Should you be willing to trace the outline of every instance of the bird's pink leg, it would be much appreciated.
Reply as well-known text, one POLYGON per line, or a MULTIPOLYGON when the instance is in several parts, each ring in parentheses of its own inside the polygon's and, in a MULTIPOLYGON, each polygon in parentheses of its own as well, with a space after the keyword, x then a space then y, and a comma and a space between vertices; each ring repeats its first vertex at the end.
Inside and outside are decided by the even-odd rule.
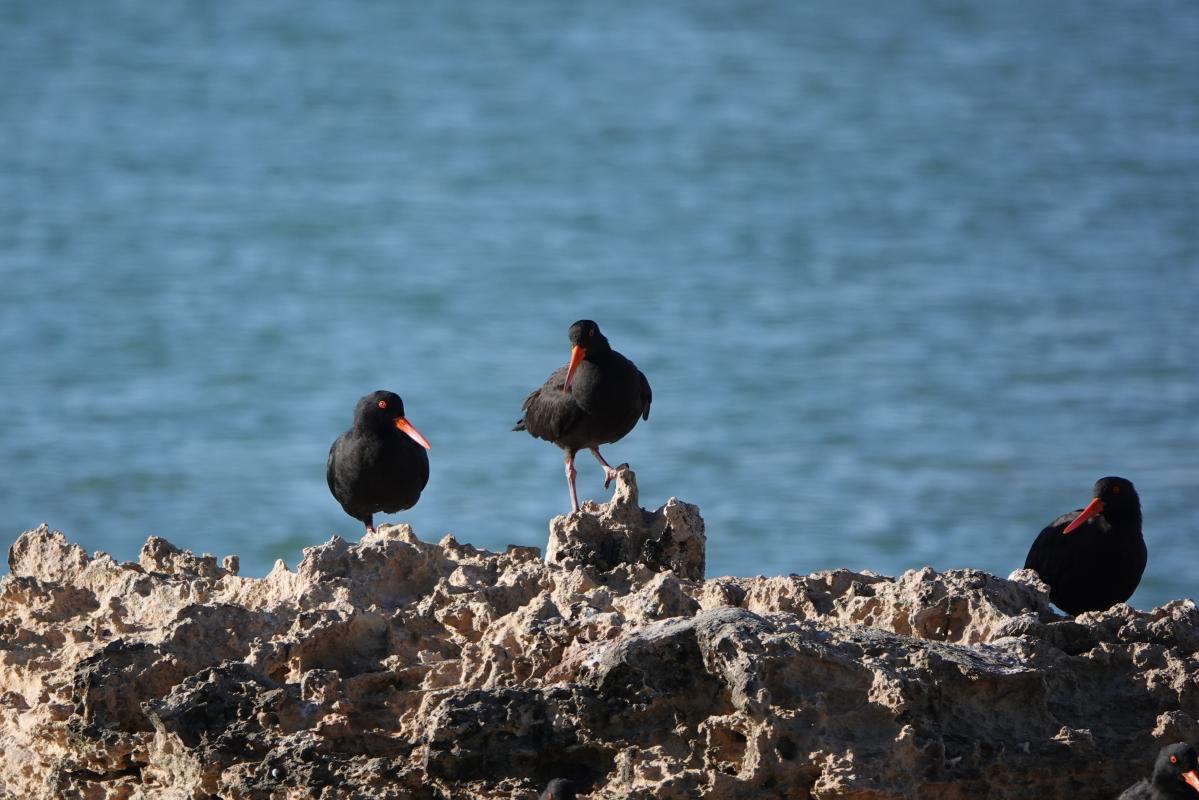
POLYGON ((567 479, 571 502, 572 513, 579 511, 579 504, 576 491, 576 480, 577 472, 573 463, 575 452, 567 452, 565 459, 565 472, 567 479))
POLYGON ((615 479, 618 473, 618 469, 612 468, 605 460, 600 453, 597 447, 591 447, 590 451, 602 466, 605 474, 605 481, 604 485, 607 489, 611 481, 615 479))

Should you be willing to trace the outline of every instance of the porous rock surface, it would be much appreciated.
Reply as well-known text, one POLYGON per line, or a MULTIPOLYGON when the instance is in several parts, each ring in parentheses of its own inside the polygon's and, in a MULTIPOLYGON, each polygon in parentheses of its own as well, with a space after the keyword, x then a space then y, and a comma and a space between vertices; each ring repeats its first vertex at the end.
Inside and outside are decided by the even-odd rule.
POLYGON ((198 557, 153 537, 134 563, 92 556, 45 526, 21 535, 9 552, 10 573, 0 583, 0 797, 23 798, 533 798, 551 777, 572 777, 587 798, 1108 798, 1146 772, 1160 744, 1199 736, 1199 610, 1186 599, 1144 613, 1124 606, 1068 619, 1055 615, 1035 574, 1017 573, 1007 580, 976 571, 910 571, 896 579, 842 570, 806 576, 703 579, 704 525, 696 507, 672 499, 653 514, 639 508, 633 475, 624 471, 611 502, 553 520, 546 562, 530 547, 491 554, 453 540, 425 544, 405 525, 384 526, 355 545, 337 538, 307 550, 294 573, 280 564, 261 580, 237 576, 236 558, 198 557))

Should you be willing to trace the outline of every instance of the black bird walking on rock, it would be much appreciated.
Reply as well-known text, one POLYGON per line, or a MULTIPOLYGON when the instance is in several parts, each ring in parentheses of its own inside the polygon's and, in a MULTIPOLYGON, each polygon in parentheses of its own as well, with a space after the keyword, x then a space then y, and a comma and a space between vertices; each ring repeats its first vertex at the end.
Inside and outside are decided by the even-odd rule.
POLYGON ((1060 516, 1043 529, 1030 548, 1024 566, 1037 572, 1051 588, 1050 600, 1068 614, 1075 615, 1085 611, 1104 610, 1129 599, 1138 586, 1147 561, 1147 550, 1142 534, 1142 517, 1138 495, 1132 483, 1124 478, 1109 476, 1101 479, 1094 485, 1094 499, 1083 509, 1060 516))
POLYGON ((572 781, 564 779, 554 779, 548 784, 546 788, 540 796, 539 800, 576 800, 576 789, 575 785, 572 781))
POLYGON ((1141 780, 1127 789, 1119 796, 1118 800, 1169 800, 1174 797, 1180 800, 1195 800, 1199 792, 1199 755, 1193 746, 1181 742, 1163 748, 1158 755, 1151 778, 1141 780))
POLYGON ((403 400, 394 392, 379 390, 360 399, 355 407, 353 425, 336 439, 330 449, 327 464, 327 480, 330 490, 348 515, 363 522, 368 533, 373 532, 373 514, 379 512, 390 513, 414 507, 429 479, 428 441, 405 419, 403 400))
POLYGON ((647 379, 631 361, 612 349, 594 321, 580 320, 571 326, 568 333, 572 347, 570 363, 552 373, 543 386, 529 394, 523 405, 524 416, 512 430, 526 430, 535 437, 550 441, 565 451, 565 468, 573 513, 579 509, 575 481, 574 457, 579 450, 589 449, 604 469, 606 488, 618 472, 606 462, 598 450, 599 445, 616 442, 632 430, 639 418, 648 420, 652 395, 647 379))

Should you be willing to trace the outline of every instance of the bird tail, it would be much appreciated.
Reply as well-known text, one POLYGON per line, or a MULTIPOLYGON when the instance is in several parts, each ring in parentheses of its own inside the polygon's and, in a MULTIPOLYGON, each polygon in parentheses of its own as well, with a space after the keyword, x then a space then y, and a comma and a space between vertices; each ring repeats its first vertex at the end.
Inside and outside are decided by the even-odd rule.
POLYGON ((516 431, 522 431, 526 430, 525 419, 522 417, 511 430, 516 431))

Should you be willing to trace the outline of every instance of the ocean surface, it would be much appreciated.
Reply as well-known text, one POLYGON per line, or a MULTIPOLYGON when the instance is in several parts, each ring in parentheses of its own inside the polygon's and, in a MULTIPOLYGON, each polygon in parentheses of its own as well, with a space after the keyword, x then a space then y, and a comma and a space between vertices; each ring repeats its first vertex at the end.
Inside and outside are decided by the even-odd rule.
MULTIPOLYGON (((481 548, 545 544, 547 519, 569 509, 560 451, 511 429, 525 394, 568 358, 568 324, 591 317, 652 381, 652 417, 603 453, 636 469, 644 505, 655 508, 672 495, 699 505, 708 525, 708 575, 975 567, 1007 576, 1046 522, 1088 502, 1093 481, 1111 473, 1131 478, 1141 493, 1150 558, 1135 606, 1196 594, 1199 567, 1199 3, 1171 2, 860 3, 672 2, 356 3, 16 2, 0 5, 0 531, 4 545, 43 520, 88 548, 131 559, 151 533, 198 552, 241 554, 243 574, 263 575, 279 557, 294 567, 303 547, 362 533, 327 492, 325 456, 361 394, 384 387, 402 394, 410 420, 433 442, 431 483, 416 508, 378 521, 410 521, 427 541, 450 533, 481 548)), ((586 452, 578 457, 580 497, 605 499, 601 471, 586 452)))

